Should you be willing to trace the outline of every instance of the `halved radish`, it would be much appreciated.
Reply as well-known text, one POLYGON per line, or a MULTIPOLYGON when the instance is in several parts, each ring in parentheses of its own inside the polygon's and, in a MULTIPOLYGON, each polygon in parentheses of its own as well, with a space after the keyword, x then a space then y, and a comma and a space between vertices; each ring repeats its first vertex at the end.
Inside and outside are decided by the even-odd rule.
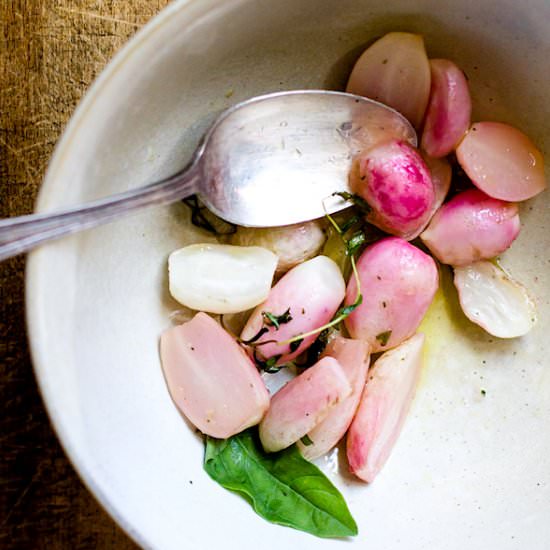
POLYGON ((351 387, 346 375, 339 363, 334 358, 326 357, 289 382, 272 397, 269 410, 260 424, 259 431, 260 439, 264 448, 268 452, 273 452, 286 448, 297 441, 309 432, 321 421, 325 418, 331 409, 351 393, 351 387))
POLYGON ((370 223, 391 234, 408 240, 419 232, 427 223, 432 212, 434 203, 434 188, 429 170, 418 151, 404 141, 392 140, 370 150, 359 159, 359 180, 356 180, 356 191, 373 209, 366 217, 370 223))
POLYGON ((307 439, 298 441, 298 446, 303 456, 312 460, 326 453, 339 442, 347 430, 354 416, 361 397, 366 380, 370 357, 368 344, 364 341, 345 338, 339 336, 330 341, 324 352, 324 357, 332 357, 338 361, 348 378, 352 391, 350 395, 332 408, 325 419, 316 425, 307 435, 307 439))
POLYGON ((509 125, 496 122, 479 122, 472 125, 469 131, 456 150, 458 162, 475 185, 489 196, 506 201, 523 201, 535 196, 546 188, 543 156, 533 143, 524 133, 509 125))
POLYGON ((192 309, 221 314, 241 312, 253 308, 266 298, 270 290, 278 259, 274 253, 262 247, 246 247, 216 244, 194 244, 175 251, 169 257, 169 287, 171 295, 180 303, 192 309))
POLYGON ((421 35, 402 32, 390 32, 372 44, 360 57, 354 66, 348 81, 346 91, 352 93, 365 96, 381 102, 392 107, 404 115, 417 129, 421 126, 428 101, 430 90, 430 67, 423 40, 421 35))
POLYGON ((322 326, 331 320, 345 296, 345 282, 340 270, 335 262, 326 256, 318 256, 293 268, 272 288, 266 301, 259 305, 251 315, 241 334, 242 340, 246 341, 254 337, 264 327, 268 329, 255 343, 260 343, 270 340, 276 341, 258 347, 257 352, 266 359, 278 356, 277 364, 283 364, 293 359, 308 348, 317 339, 317 333, 305 338, 296 349, 292 350, 289 344, 279 344, 279 343, 322 326), (269 313, 279 316, 288 311, 291 319, 278 327, 266 322, 264 314, 269 313))
POLYGON ((396 348, 383 354, 370 369, 367 382, 359 407, 348 432, 347 443, 347 455, 351 471, 362 480, 372 482, 387 460, 400 433, 415 392, 421 370, 424 338, 423 334, 418 334, 396 348))
MULTIPOLYGON (((346 327, 353 338, 367 340, 373 353, 386 350, 398 345, 415 333, 433 299, 438 286, 438 270, 432 257, 400 238, 388 237, 366 248, 357 262, 357 267, 363 298, 362 304, 349 315, 345 322, 346 327)), ((357 290, 356 279, 352 276, 348 284, 345 304, 352 304, 356 298, 357 290)))
POLYGON ((442 206, 432 219, 426 230, 421 235, 422 240, 430 250, 442 263, 458 266, 467 265, 478 260, 492 258, 508 249, 520 232, 520 223, 517 205, 492 198, 477 189, 471 189, 458 194, 442 206))
POLYGON ((458 292, 462 308, 467 317, 493 335, 500 338, 513 338, 525 335, 531 330, 536 323, 537 319, 536 307, 525 288, 509 276, 501 269, 489 261, 480 261, 467 266, 454 268, 454 282, 458 292))
POLYGON ((445 156, 453 151, 469 128, 472 106, 467 80, 462 70, 451 61, 444 59, 431 59, 430 63, 431 71, 431 92, 426 114, 425 123, 420 147, 429 155, 438 158, 445 156))
POLYGON ((256 368, 245 352, 227 332, 215 321, 204 313, 197 313, 191 321, 165 331, 161 336, 160 347, 162 365, 170 393, 176 405, 189 421, 205 434, 218 438, 227 438, 247 428, 260 422, 269 406, 269 395, 263 381, 256 368))

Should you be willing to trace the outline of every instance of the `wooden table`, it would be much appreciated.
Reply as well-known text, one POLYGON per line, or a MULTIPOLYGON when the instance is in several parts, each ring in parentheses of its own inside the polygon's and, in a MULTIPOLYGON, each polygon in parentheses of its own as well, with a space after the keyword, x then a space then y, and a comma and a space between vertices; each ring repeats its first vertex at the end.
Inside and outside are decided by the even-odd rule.
MULTIPOLYGON (((0 217, 30 213, 52 150, 82 94, 119 47, 142 25, 167 4, 170 0, 0 0, 0 217)), ((20 257, 0 264, 0 401, 3 407, 0 432, 0 548, 5 549, 132 549, 136 547, 101 508, 83 485, 62 451, 47 417, 34 379, 26 340, 24 314, 24 258, 20 257)))

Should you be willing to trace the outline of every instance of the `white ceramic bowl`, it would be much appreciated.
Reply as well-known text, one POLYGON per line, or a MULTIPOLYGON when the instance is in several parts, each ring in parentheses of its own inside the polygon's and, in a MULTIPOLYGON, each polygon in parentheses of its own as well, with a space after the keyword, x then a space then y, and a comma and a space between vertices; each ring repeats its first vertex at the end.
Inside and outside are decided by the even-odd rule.
MULTIPOLYGON (((182 166, 214 114, 233 103, 260 93, 293 88, 340 88, 364 43, 392 29, 424 33, 430 55, 454 59, 469 75, 477 118, 504 120, 521 127, 550 154, 550 3, 546 0, 417 0, 189 0, 176 2, 145 27, 112 62, 82 102, 57 149, 39 198, 38 210, 47 211, 143 184, 182 166)), ((166 259, 169 251, 202 237, 186 225, 183 206, 152 209, 129 219, 43 247, 31 255, 28 266, 28 321, 36 373, 50 415, 67 453, 90 489, 128 532, 144 547, 159 549, 248 549, 298 548, 302 550, 343 547, 343 541, 323 540, 262 521, 242 499, 218 487, 202 470, 203 445, 176 410, 168 394, 159 363, 158 337, 176 306, 166 291, 166 259)), ((369 487, 332 472, 332 464, 320 462, 344 493, 361 531, 351 546, 367 550, 542 549, 550 548, 550 306, 550 219, 547 192, 522 208, 523 233, 502 261, 531 291, 539 303, 541 321, 529 337, 500 343, 462 320, 453 308, 441 301, 428 328, 430 343, 424 377, 401 438, 380 477, 369 487)))

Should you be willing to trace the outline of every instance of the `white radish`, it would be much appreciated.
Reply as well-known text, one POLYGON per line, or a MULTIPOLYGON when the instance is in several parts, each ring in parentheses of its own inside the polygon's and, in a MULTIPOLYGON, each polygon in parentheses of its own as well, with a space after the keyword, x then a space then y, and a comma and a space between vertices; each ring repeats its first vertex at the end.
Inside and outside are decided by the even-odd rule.
POLYGON ((434 188, 429 170, 418 151, 404 141, 392 140, 370 150, 359 159, 359 178, 356 182, 355 190, 372 208, 366 219, 372 224, 389 233, 408 240, 415 235, 426 225, 433 210, 434 200, 434 188))
MULTIPOLYGON (((386 350, 398 345, 415 333, 432 301, 438 286, 438 270, 432 257, 400 238, 388 237, 366 248, 357 262, 357 267, 363 299, 361 305, 353 311, 345 321, 346 327, 353 338, 362 339, 368 342, 373 353, 386 350)), ((345 303, 350 304, 355 301, 357 294, 356 278, 352 276, 348 284, 345 303)))
POLYGON ((311 460, 323 455, 336 445, 345 434, 355 414, 362 394, 366 379, 370 360, 369 347, 365 341, 345 338, 337 336, 326 347, 323 356, 336 359, 346 374, 352 390, 350 395, 332 408, 324 420, 317 424, 307 435, 307 439, 299 440, 297 444, 303 456, 311 460))
POLYGON ((434 59, 430 61, 431 73, 431 93, 427 109, 421 144, 422 149, 430 156, 438 158, 446 156, 453 151, 469 128, 472 106, 467 80, 462 70, 451 61, 444 59, 434 59))
POLYGON ((278 257, 277 272, 282 274, 295 266, 317 255, 325 242, 326 236, 319 221, 314 220, 307 222, 286 226, 267 228, 258 228, 238 227, 237 231, 231 238, 231 244, 242 246, 261 246, 273 252, 278 257))
POLYGON ((458 162, 475 185, 489 196, 506 201, 522 201, 531 198, 544 190, 546 186, 543 156, 530 139, 524 133, 509 125, 496 122, 478 122, 472 126, 456 150, 458 162))
POLYGON ((282 277, 271 290, 266 301, 259 305, 251 315, 241 334, 241 339, 247 341, 254 337, 264 327, 268 329, 254 344, 272 340, 276 341, 256 347, 258 355, 266 359, 278 356, 277 364, 280 365, 292 360, 309 347, 317 339, 318 334, 309 335, 292 351, 289 343, 280 343, 299 335, 317 329, 330 321, 338 309, 345 295, 345 282, 340 270, 334 261, 325 256, 318 256, 293 268, 282 277), (292 320, 277 327, 267 323, 263 314, 267 312, 279 317, 288 310, 292 320))
POLYGON ((244 350, 237 343, 217 322, 204 313, 197 313, 191 321, 166 331, 161 335, 160 348, 162 366, 170 393, 176 405, 186 418, 202 432, 215 438, 227 438, 243 430, 260 422, 269 406, 269 395, 262 378, 244 350))
POLYGON ((430 67, 423 40, 421 35, 402 32, 390 32, 372 44, 360 57, 354 66, 348 81, 346 91, 352 93, 365 96, 381 102, 392 107, 404 115, 417 129, 421 126, 428 101, 430 92, 430 67))
POLYGON ((350 470, 359 478, 369 483, 373 481, 387 460, 401 431, 414 396, 421 370, 424 338, 423 334, 418 334, 396 348, 385 353, 374 363, 369 372, 364 392, 357 412, 348 432, 347 441, 347 454, 350 470))
POLYGON ((454 268, 454 282, 458 291, 460 303, 465 314, 471 321, 479 325, 489 333, 500 338, 513 338, 522 336, 528 333, 536 323, 537 319, 536 306, 525 288, 509 276, 501 269, 489 261, 479 261, 467 266, 454 268))
POLYGON ((463 266, 479 260, 492 258, 508 249, 519 234, 520 224, 517 205, 492 198, 476 188, 458 194, 442 206, 434 216, 427 228, 421 235, 422 240, 440 262, 456 266, 463 266))
POLYGON ((270 290, 278 259, 274 253, 262 247, 244 247, 216 244, 194 244, 175 251, 169 257, 169 287, 171 295, 180 303, 192 309, 221 314, 241 312, 253 308, 266 298, 270 290))
POLYGON ((331 409, 351 393, 351 386, 345 373, 337 361, 330 357, 325 357, 281 388, 272 398, 270 407, 259 427, 259 437, 266 452, 274 452, 288 447, 303 437, 325 418, 331 409))

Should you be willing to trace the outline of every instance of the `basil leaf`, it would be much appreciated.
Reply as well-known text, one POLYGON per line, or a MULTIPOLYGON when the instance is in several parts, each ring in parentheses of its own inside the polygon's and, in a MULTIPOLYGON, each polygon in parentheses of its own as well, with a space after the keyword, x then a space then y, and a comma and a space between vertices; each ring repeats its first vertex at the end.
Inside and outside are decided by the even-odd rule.
POLYGON ((295 445, 277 453, 264 453, 256 431, 249 430, 225 440, 207 438, 204 467, 209 476, 226 488, 244 496, 258 514, 268 521, 301 530, 320 537, 341 537, 357 535, 357 526, 341 494, 316 466, 303 458, 295 445))

